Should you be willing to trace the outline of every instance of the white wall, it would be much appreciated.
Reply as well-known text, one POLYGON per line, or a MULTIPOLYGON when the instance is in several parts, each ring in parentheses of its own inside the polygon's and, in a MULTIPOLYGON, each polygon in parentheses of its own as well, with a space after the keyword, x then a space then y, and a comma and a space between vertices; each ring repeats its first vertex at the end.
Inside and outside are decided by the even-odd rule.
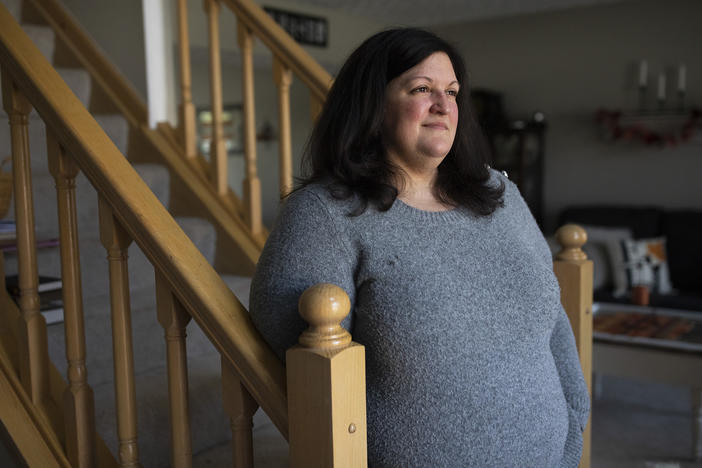
POLYGON ((506 111, 515 116, 527 116, 536 110, 545 111, 549 124, 546 152, 545 211, 550 222, 563 207, 573 204, 591 203, 653 204, 671 208, 686 207, 702 208, 702 185, 697 181, 702 172, 702 140, 672 148, 649 147, 637 142, 603 142, 594 121, 594 113, 599 106, 614 109, 634 109, 637 101, 635 81, 636 61, 647 58, 650 72, 656 74, 665 67, 686 63, 688 74, 688 103, 702 105, 702 29, 698 26, 702 13, 702 3, 697 0, 643 0, 487 21, 444 26, 436 29, 443 36, 457 44, 467 60, 474 86, 490 88, 504 93, 506 111))

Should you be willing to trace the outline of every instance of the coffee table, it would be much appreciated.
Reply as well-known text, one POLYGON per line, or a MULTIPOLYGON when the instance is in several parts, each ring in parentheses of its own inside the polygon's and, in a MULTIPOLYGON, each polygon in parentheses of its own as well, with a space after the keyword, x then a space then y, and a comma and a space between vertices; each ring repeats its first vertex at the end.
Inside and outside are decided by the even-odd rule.
POLYGON ((593 373, 598 374, 605 374, 660 381, 690 387, 692 399, 692 427, 693 441, 692 454, 695 459, 702 460, 702 313, 653 307, 606 303, 594 303, 593 308, 593 316, 595 324, 593 335, 593 373))

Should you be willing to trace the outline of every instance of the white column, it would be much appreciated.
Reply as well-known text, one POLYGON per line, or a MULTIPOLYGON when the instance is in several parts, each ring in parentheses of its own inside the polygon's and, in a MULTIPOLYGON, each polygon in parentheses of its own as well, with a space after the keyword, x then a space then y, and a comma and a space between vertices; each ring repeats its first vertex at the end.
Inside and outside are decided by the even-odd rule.
POLYGON ((169 0, 142 0, 143 16, 148 101, 149 117, 149 124, 153 129, 158 122, 168 121, 175 127, 178 123, 176 103, 176 94, 174 78, 174 52, 173 13, 169 0))

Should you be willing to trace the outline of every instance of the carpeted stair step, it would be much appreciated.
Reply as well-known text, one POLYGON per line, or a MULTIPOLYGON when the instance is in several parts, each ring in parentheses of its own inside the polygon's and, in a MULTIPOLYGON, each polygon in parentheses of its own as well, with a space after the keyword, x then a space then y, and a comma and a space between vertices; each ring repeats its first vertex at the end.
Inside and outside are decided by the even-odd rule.
MULTIPOLYGON (((91 89, 91 79, 89 73, 83 69, 73 68, 58 68, 56 70, 61 77, 76 96, 86 108, 89 106, 91 89)), ((42 121, 35 109, 32 109, 29 116, 30 118, 30 126, 35 125, 34 121, 42 121)), ((3 106, 3 110, 2 114, 6 117, 3 106)), ((2 99, 0 96, 0 104, 2 104, 2 99)))
MULTIPOLYGON (((287 442, 264 411, 260 407, 253 417, 253 466, 257 468, 289 468, 289 446, 287 442)), ((218 445, 214 445, 193 454, 192 468, 204 468, 228 466, 232 466, 232 452, 231 439, 218 445)))
MULTIPOLYGON (((191 444, 194 454, 210 447, 223 444, 231 438, 230 424, 222 405, 222 392, 220 380, 221 365, 219 354, 211 355, 189 360, 188 370, 189 378, 189 404, 191 444)), ((163 468, 171 466, 169 401, 166 368, 159 371, 135 376, 137 403, 137 416, 139 455, 141 466, 163 468)), ((109 382, 94 388, 96 408, 96 429, 116 457, 118 445, 115 404, 113 383, 109 382)), ((229 463, 220 466, 233 466, 229 463)))
MULTIPOLYGON (((58 223, 55 180, 47 171, 35 171, 33 163, 32 176, 32 187, 34 207, 35 227, 37 238, 53 238, 58 237, 58 223)), ((98 212, 97 192, 82 172, 76 178, 76 201, 79 231, 96 231, 98 212)), ((141 164, 132 166, 164 206, 168 206, 170 191, 169 187, 170 179, 167 169, 163 166, 155 164, 141 164)), ((14 218, 13 206, 7 217, 9 219, 14 218)))
MULTIPOLYGON (((52 63, 55 46, 55 36, 53 30, 47 26, 22 24, 22 28, 34 43, 47 60, 52 63)), ((36 111, 32 110, 31 115, 36 115, 36 111)), ((0 103, 2 103, 2 98, 0 94, 0 103)), ((3 4, 7 0, 2 0, 3 4)), ((3 113, 4 115, 4 107, 2 107, 3 113)))
MULTIPOLYGON (((84 69, 68 68, 58 68, 57 71, 71 89, 83 104, 88 108, 91 88, 91 80, 89 74, 84 69)), ((22 24, 22 28, 49 62, 53 64, 53 58, 55 47, 55 35, 52 29, 47 26, 31 24, 22 24)), ((22 8, 16 5, 20 3, 12 1, 12 8, 18 11, 22 8)), ((31 115, 36 116, 36 111, 33 109, 31 115)), ((3 0, 4 3, 9 0, 3 0)), ((0 96, 0 102, 3 100, 0 96)))
MULTIPOLYGON (((33 177, 49 174, 46 141, 46 127, 43 121, 33 110, 30 115, 28 127, 30 155, 33 177)), ((129 127, 125 118, 119 115, 111 114, 98 114, 94 117, 119 150, 126 156, 129 136, 129 127)), ((0 160, 11 155, 11 146, 9 120, 4 110, 0 110, 0 160)), ((11 171, 11 165, 3 166, 3 171, 11 171)))
POLYGON ((252 277, 248 277, 229 275, 222 275, 221 277, 228 286, 234 293, 237 298, 248 311, 249 303, 249 294, 252 277))
MULTIPOLYGON (((169 416, 167 384, 166 347, 163 329, 157 319, 154 289, 150 287, 134 289, 130 295, 132 334, 138 414, 139 441, 142 448, 140 458, 144 466, 169 466, 169 431, 162 429, 169 427, 169 416)), ((227 443, 231 436, 228 420, 222 409, 220 355, 195 323, 191 322, 187 328, 187 346, 190 394, 198 397, 190 399, 190 406, 193 452, 197 453, 227 443)), ((115 454, 117 446, 110 309, 108 294, 98 297, 94 297, 84 301, 88 379, 95 396, 97 429, 115 454)), ((48 327, 50 357, 62 374, 66 375, 65 343, 63 325, 57 324, 48 327)), ((257 443, 272 438, 282 439, 265 415, 256 416, 257 443)), ((233 281, 241 286, 251 280, 240 277, 233 281)))
POLYGON ((126 119, 122 115, 116 114, 94 114, 95 119, 123 155, 127 156, 129 136, 129 125, 126 119))
POLYGON ((56 70, 68 86, 85 107, 88 108, 90 103, 91 83, 91 78, 88 72, 82 69, 76 68, 57 68, 56 70))
POLYGON ((216 231, 213 225, 209 222, 201 218, 189 217, 176 217, 175 219, 185 233, 195 245, 210 264, 212 264, 214 260, 216 245, 216 231))
MULTIPOLYGON (((108 291, 106 252, 100 241, 99 233, 97 193, 84 175, 80 174, 76 180, 76 201, 78 213, 79 243, 84 298, 108 291)), ((55 185, 52 177, 46 173, 42 176, 34 176, 33 181, 33 196, 34 200, 36 233, 37 241, 58 238, 58 223, 55 185)), ((160 202, 167 206, 170 194, 169 183, 170 179, 166 167, 154 164, 141 164, 133 166, 141 177, 150 187, 160 202)), ((130 284, 142 285, 153 284, 154 279, 151 265, 136 244, 129 247, 129 264, 130 284)), ((58 247, 37 249, 38 274, 49 276, 60 276, 60 253, 58 247)), ((5 267, 8 274, 17 273, 17 258, 15 253, 5 253, 5 267)))
MULTIPOLYGON (((153 268, 136 244, 129 247, 129 264, 130 298, 141 459, 144 466, 166 466, 170 464, 167 373, 164 332, 157 319, 153 268)), ((113 371, 108 265, 106 252, 99 239, 97 194, 82 173, 76 181, 83 303, 85 319, 88 378, 95 394, 97 427, 115 454, 117 449, 113 371)), ((190 379, 191 404, 193 451, 198 453, 223 444, 231 437, 229 424, 221 403, 220 356, 198 326, 193 321, 186 329, 190 379)), ((46 127, 34 110, 30 116, 30 149, 32 161, 34 206, 38 239, 58 236, 55 183, 49 173, 46 154, 46 127)), ((199 249, 208 262, 213 263, 216 245, 216 231, 209 222, 197 218, 176 218, 177 222, 199 249)), ((161 165, 135 165, 136 170, 162 203, 167 207, 170 194, 168 171, 161 165)), ((125 119, 116 115, 95 115, 96 119, 121 152, 126 155, 129 141, 129 128, 125 119)), ((91 91, 91 79, 85 71, 77 69, 60 69, 59 73, 84 105, 89 106, 91 91)), ((66 365, 63 324, 48 326, 50 357, 65 377, 66 365)), ((49 28, 35 25, 22 25, 50 62, 54 52, 54 35, 49 28)), ((58 247, 37 250, 39 274, 60 276, 60 256, 58 247)), ((244 305, 248 305, 249 278, 226 276, 225 281, 244 305)), ((9 127, 4 113, 0 118, 0 157, 10 154, 9 127)), ((16 272, 16 256, 6 253, 6 272, 16 272)), ((19 15, 19 0, 0 0, 6 4, 13 3, 13 11, 19 15)), ((265 423, 256 424, 258 432, 265 423)))
POLYGON ((4 5, 9 11, 12 16, 14 17, 16 21, 21 22, 21 8, 22 0, 0 0, 0 3, 4 5))
POLYGON ((53 63, 53 58, 55 47, 55 35, 53 31, 49 26, 45 26, 32 24, 22 24, 22 28, 25 32, 32 40, 37 47, 47 59, 51 63, 53 63))
MULTIPOLYGON (((135 375, 144 375, 166 371, 166 360, 164 331, 157 319, 155 292, 153 285, 130 288, 130 303, 135 375)), ((84 317, 86 333, 86 351, 89 383, 94 387, 113 381, 113 365, 111 339, 112 333, 109 291, 101 295, 88 298, 83 301, 84 317)), ((189 358, 192 359, 216 353, 215 349, 197 325, 191 322, 187 328, 187 350, 189 358)), ((61 373, 65 376, 67 367, 65 355, 63 326, 59 324, 49 326, 49 348, 52 359, 61 373)))

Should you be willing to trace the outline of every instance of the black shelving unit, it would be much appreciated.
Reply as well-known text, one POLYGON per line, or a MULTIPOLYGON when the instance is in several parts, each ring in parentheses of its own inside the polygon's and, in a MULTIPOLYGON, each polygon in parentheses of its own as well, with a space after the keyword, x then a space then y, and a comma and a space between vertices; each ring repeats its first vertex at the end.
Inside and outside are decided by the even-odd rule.
POLYGON ((537 111, 530 119, 511 119, 506 117, 502 110, 502 99, 499 93, 483 90, 473 91, 471 96, 491 153, 491 165, 494 169, 506 172, 508 176, 518 187, 538 224, 543 228, 543 202, 545 135, 547 127, 543 114, 537 111))

